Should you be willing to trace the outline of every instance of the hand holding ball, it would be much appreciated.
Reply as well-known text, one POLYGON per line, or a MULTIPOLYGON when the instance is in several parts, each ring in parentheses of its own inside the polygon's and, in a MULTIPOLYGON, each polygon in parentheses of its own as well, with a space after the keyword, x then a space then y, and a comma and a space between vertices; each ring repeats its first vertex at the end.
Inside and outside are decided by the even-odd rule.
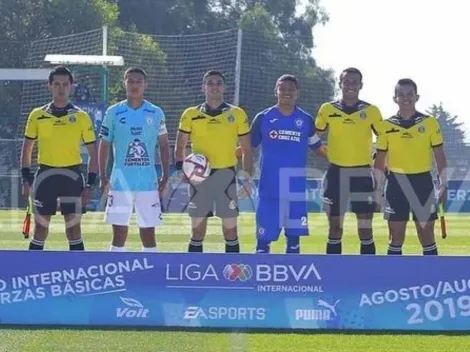
POLYGON ((207 158, 202 154, 192 153, 185 158, 182 167, 182 171, 184 175, 189 182, 193 184, 199 184, 203 182, 209 176, 211 171, 211 167, 209 162, 207 158))

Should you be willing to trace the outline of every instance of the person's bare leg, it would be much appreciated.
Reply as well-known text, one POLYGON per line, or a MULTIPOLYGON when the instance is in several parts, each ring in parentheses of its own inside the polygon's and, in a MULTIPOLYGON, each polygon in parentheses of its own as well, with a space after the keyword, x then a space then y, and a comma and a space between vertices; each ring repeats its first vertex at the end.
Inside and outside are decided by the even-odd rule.
POLYGON ((240 253, 240 246, 238 236, 238 228, 237 226, 238 218, 234 217, 235 218, 222 218, 222 228, 225 241, 225 253, 240 253))
POLYGON ((387 255, 402 255, 402 247, 404 243, 406 233, 407 221, 388 221, 389 233, 389 245, 387 255))
POLYGON ((207 218, 193 217, 191 220, 192 230, 192 234, 188 248, 188 252, 197 253, 203 253, 203 242, 206 234, 207 228, 207 218))
POLYGON ((42 215, 36 214, 34 217, 34 224, 35 224, 33 232, 33 237, 29 244, 29 250, 43 250, 48 234, 51 217, 50 215, 42 215))
POLYGON ((328 240, 326 250, 326 254, 342 254, 342 240, 343 230, 344 216, 328 216, 329 229, 328 232, 328 240))
POLYGON ((376 248, 373 236, 372 222, 374 213, 363 213, 361 214, 356 214, 357 220, 357 228, 360 241, 361 245, 360 246, 360 254, 376 254, 376 248))
POLYGON ((433 220, 428 222, 421 222, 415 221, 416 230, 417 230, 418 237, 423 248, 423 255, 438 255, 438 251, 435 239, 435 235, 434 231, 435 225, 435 221, 433 220))
POLYGON ((156 239, 155 230, 154 226, 149 228, 140 228, 139 230, 143 248, 142 249, 143 252, 156 252, 156 239))
POLYGON ((69 250, 74 251, 81 250, 81 251, 85 250, 84 245, 81 229, 81 220, 82 214, 68 214, 64 216, 65 230, 66 234, 69 244, 69 250))
POLYGON ((118 225, 112 225, 113 232, 113 236, 110 250, 114 252, 124 252, 128 233, 128 226, 118 225))

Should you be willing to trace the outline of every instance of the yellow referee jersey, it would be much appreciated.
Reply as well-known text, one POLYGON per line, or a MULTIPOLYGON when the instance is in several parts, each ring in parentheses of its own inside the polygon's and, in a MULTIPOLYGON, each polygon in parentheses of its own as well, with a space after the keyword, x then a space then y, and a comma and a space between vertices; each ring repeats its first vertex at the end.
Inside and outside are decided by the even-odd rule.
POLYGON ((235 152, 239 136, 248 135, 250 130, 248 118, 244 110, 236 106, 225 103, 215 110, 210 110, 205 103, 198 106, 188 108, 183 113, 179 125, 179 131, 190 134, 190 138, 193 152, 202 154, 207 157, 213 169, 218 169, 232 167, 236 166, 238 162, 235 152))
POLYGON ((328 129, 327 146, 328 159, 330 163, 340 166, 347 167, 371 165, 372 161, 372 133, 375 132, 376 126, 382 119, 382 115, 377 107, 364 101, 360 101, 354 106, 346 106, 340 101, 327 102, 321 106, 317 115, 315 124, 318 131, 322 132, 328 129))
POLYGON ((433 157, 432 148, 443 145, 443 139, 439 124, 435 117, 427 115, 417 112, 410 120, 406 120, 398 116, 394 116, 384 121, 378 125, 377 151, 387 151, 387 166, 390 171, 403 174, 417 174, 431 171, 433 166, 433 157))
POLYGON ((83 161, 81 155, 81 145, 82 141, 86 144, 96 142, 96 137, 91 118, 86 112, 71 104, 64 108, 57 108, 50 104, 34 109, 30 114, 26 124, 24 136, 29 139, 36 139, 38 144, 38 164, 41 164, 54 167, 66 167, 81 164, 83 161))

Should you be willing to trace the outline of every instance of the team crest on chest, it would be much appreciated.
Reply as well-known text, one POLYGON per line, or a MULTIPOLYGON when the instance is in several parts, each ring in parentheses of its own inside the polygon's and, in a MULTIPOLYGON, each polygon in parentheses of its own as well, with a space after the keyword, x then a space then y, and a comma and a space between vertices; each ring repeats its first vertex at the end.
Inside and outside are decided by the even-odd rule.
POLYGON ((425 131, 425 130, 424 126, 419 126, 418 129, 419 134, 420 133, 424 133, 425 131))
POLYGON ((233 123, 235 121, 235 117, 233 115, 229 115, 227 118, 227 119, 229 123, 233 123))
POLYGON ((75 123, 76 121, 76 116, 75 115, 71 115, 69 118, 69 122, 71 123, 75 123))
POLYGON ((366 114, 365 110, 361 110, 360 113, 360 117, 361 119, 365 119, 367 118, 367 114, 366 114))
POLYGON ((301 129, 303 125, 304 122, 303 119, 299 118, 296 118, 294 122, 297 128, 301 129))
POLYGON ((149 114, 146 118, 147 125, 149 125, 149 126, 153 124, 153 117, 150 115, 149 114))

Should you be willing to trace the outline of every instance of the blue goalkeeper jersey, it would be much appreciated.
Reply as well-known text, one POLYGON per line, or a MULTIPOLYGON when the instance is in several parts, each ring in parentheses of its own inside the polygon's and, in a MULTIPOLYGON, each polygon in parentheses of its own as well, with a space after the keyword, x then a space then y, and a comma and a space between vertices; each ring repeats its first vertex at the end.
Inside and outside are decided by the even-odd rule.
POLYGON ((110 181, 110 190, 121 191, 149 191, 157 189, 156 152, 159 136, 167 133, 165 122, 165 116, 161 108, 145 100, 138 109, 131 108, 126 101, 119 102, 108 109, 101 126, 100 138, 113 144, 113 166, 110 181))
POLYGON ((296 107, 290 116, 283 116, 275 105, 257 114, 251 125, 251 135, 253 147, 261 146, 261 156, 260 163, 261 173, 259 183, 259 197, 265 197, 279 199, 299 199, 299 193, 306 192, 306 178, 307 156, 309 147, 315 149, 321 146, 321 141, 316 133, 313 117, 301 109, 296 107))

